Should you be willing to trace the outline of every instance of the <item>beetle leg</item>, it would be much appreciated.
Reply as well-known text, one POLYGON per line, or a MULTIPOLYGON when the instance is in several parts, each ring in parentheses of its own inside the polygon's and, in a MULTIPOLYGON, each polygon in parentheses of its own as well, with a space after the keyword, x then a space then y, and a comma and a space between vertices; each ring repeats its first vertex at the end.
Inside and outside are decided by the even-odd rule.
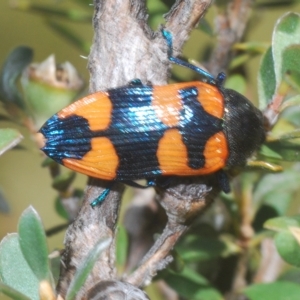
POLYGON ((147 189, 145 188, 151 187, 156 185, 156 183, 155 179, 145 179, 147 180, 147 184, 146 185, 142 185, 134 181, 130 180, 122 180, 121 182, 129 186, 136 188, 147 189))
POLYGON ((143 86, 143 84, 141 80, 137 78, 132 80, 131 80, 128 85, 131 86, 143 86))
POLYGON ((221 170, 216 173, 217 177, 220 187, 225 193, 229 193, 230 192, 230 188, 228 176, 223 170, 221 170))
POLYGON ((113 186, 115 182, 114 181, 110 181, 112 182, 107 186, 109 187, 105 188, 103 192, 90 204, 92 208, 93 208, 98 205, 102 203, 106 198, 111 190, 111 189, 113 186))

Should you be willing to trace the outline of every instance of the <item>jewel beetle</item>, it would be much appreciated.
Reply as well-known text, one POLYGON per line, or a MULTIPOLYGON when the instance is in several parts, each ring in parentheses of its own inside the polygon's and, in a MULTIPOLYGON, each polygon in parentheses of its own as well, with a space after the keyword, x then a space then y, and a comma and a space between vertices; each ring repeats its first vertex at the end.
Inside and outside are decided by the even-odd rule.
MULTIPOLYGON (((42 151, 57 162, 73 170, 94 177, 114 181, 122 181, 129 184, 138 179, 154 179, 160 176, 197 176, 215 173, 226 168, 246 165, 246 161, 263 142, 265 138, 262 113, 247 99, 236 91, 224 88, 222 84, 226 76, 222 73, 216 77, 197 67, 172 56, 172 38, 169 32, 163 31, 169 50, 169 57, 172 62, 192 69, 201 75, 201 81, 179 83, 160 86, 145 85, 137 79, 127 85, 91 94, 73 103, 50 118, 40 130, 45 142, 42 151)), ((105 196, 95 201, 94 205, 103 200, 105 196)))

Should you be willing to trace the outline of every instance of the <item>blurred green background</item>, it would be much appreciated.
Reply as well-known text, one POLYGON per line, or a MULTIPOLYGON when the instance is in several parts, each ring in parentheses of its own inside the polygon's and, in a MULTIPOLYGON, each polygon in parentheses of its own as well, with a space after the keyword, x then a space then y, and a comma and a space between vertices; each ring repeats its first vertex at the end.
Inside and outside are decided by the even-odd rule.
MULTIPOLYGON (((24 209, 32 204, 40 215, 46 229, 64 222, 54 211, 54 199, 57 194, 51 187, 51 179, 46 168, 41 168, 42 157, 31 138, 23 128, 18 128, 23 133, 24 137, 22 144, 27 149, 9 151, 0 157, 0 186, 10 206, 10 212, 6 214, 0 212, 0 239, 8 233, 16 231, 18 218, 24 209)), ((0 65, 2 65, 9 52, 18 45, 26 45, 34 49, 34 62, 42 62, 51 54, 55 54, 57 62, 69 61, 76 67, 88 85, 87 59, 80 57, 88 55, 55 32, 48 26, 43 17, 36 14, 22 12, 10 8, 13 1, 4 0, 0 2, 0 38, 1 42, 0 53, 0 65)), ((285 5, 275 8, 265 8, 255 12, 251 20, 251 24, 244 40, 270 43, 275 22, 282 14, 288 11, 300 12, 300 2, 296 5, 285 5)), ((213 42, 213 38, 196 29, 186 45, 184 51, 184 56, 201 61, 204 49, 213 42)), ((248 61, 245 68, 249 84, 247 88, 247 96, 255 102, 257 101, 256 86, 256 77, 260 61, 260 55, 248 61)), ((64 23, 86 41, 91 43, 93 34, 91 23, 64 21, 64 23)), ((35 2, 43 5, 56 3, 56 7, 71 7, 83 8, 74 1, 57 1, 46 0, 35 2)), ((49 250, 62 247, 63 233, 49 239, 49 250)), ((86 180, 85 176, 77 175, 75 186, 83 188, 86 180)), ((207 18, 211 23, 215 12, 213 8, 207 13, 207 18)), ((1 122, 1 128, 12 124, 1 122)), ((181 69, 180 74, 184 74, 181 69)))
MULTIPOLYGON (((51 179, 47 168, 41 168, 41 163, 43 159, 40 153, 26 130, 18 127, 24 136, 22 144, 27 149, 9 151, 0 157, 0 187, 10 205, 10 211, 8 214, 0 213, 0 240, 8 233, 16 232, 18 219, 23 210, 30 205, 33 205, 40 215, 46 229, 65 221, 54 212, 54 200, 57 194, 51 187, 51 179)), ((14 2, 5 0, 0 2, 0 65, 2 66, 5 59, 11 50, 17 46, 21 45, 25 45, 34 49, 34 57, 33 61, 40 62, 46 59, 49 55, 54 54, 58 63, 69 61, 75 66, 84 79, 88 84, 87 60, 79 56, 87 54, 80 50, 53 31, 46 23, 44 18, 36 14, 28 13, 11 9, 10 4, 14 2)), ((87 41, 91 41, 93 36, 91 24, 70 22, 66 21, 66 24, 87 41)), ((49 238, 49 249, 61 247, 63 240, 63 233, 49 238)), ((35 2, 42 5, 57 3, 57 7, 74 7, 74 1, 48 1, 37 1, 35 2)), ((83 188, 87 177, 82 175, 77 174, 76 186, 83 188)), ((1 122, 1 127, 14 127, 13 123, 1 122)), ((76 6, 80 9, 82 6, 76 6)))

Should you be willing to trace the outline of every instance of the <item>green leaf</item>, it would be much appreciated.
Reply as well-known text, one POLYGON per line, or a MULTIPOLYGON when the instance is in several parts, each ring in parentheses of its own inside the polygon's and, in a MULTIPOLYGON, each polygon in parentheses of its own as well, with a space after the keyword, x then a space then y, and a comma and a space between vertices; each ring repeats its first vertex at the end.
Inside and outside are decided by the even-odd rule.
POLYGON ((272 41, 272 49, 274 61, 274 66, 276 77, 276 82, 277 86, 282 82, 283 66, 284 66, 283 61, 284 57, 283 56, 284 51, 291 45, 300 44, 300 15, 296 13, 287 13, 280 18, 277 23, 274 29, 272 41))
POLYGON ((259 71, 258 78, 258 89, 259 103, 259 107, 261 110, 266 108, 269 103, 270 103, 275 92, 276 84, 274 68, 274 62, 272 54, 272 48, 269 48, 266 52, 262 59, 259 71))
POLYGON ((185 267, 182 273, 176 273, 169 271, 164 279, 174 290, 178 292, 178 294, 188 299, 195 300, 219 300, 224 299, 219 292, 210 285, 206 278, 205 278, 191 269, 186 267, 185 267))
POLYGON ((168 10, 168 6, 167 8, 166 4, 159 0, 154 0, 150 1, 147 1, 146 5, 150 15, 155 14, 162 14, 167 12, 168 10))
MULTIPOLYGON (((275 244, 278 252, 283 259, 290 264, 297 267, 300 267, 300 247, 299 243, 295 237, 291 232, 281 232, 275 235, 275 244)), ((299 231, 299 226, 298 229, 299 231)))
POLYGON ((256 210, 264 204, 274 208, 278 215, 283 215, 286 211, 288 207, 290 202, 293 198, 293 193, 299 190, 300 174, 298 170, 294 169, 288 169, 283 172, 274 174, 268 174, 263 177, 258 183, 253 196, 254 206, 256 210))
MULTIPOLYGON (((23 93, 31 113, 34 118, 36 127, 40 127, 54 114, 71 103, 78 94, 78 90, 67 87, 68 86, 62 87, 55 86, 54 82, 56 81, 55 74, 51 70, 56 67, 54 56, 50 55, 46 60, 35 66, 35 74, 40 73, 39 77, 35 77, 29 72, 23 73, 21 77, 21 82, 23 93)), ((68 74, 69 80, 73 80, 72 74, 68 74)), ((67 72, 65 66, 61 67, 67 72)), ((73 76, 77 76, 73 72, 73 76)))
POLYGON ((57 164, 54 160, 49 157, 46 157, 43 161, 41 165, 43 167, 47 167, 51 166, 50 167, 57 164))
POLYGON ((232 75, 227 79, 225 83, 225 87, 228 89, 233 89, 238 92, 242 94, 244 94, 246 89, 246 82, 244 77, 240 75, 232 75))
POLYGON ((299 61, 300 53, 300 44, 298 45, 294 45, 290 46, 283 50, 282 57, 282 75, 287 82, 299 89, 300 81, 299 83, 300 59, 299 61))
MULTIPOLYGON (((300 130, 297 124, 298 120, 296 118, 299 114, 300 110, 298 110, 297 114, 298 115, 290 114, 290 109, 280 116, 281 117, 276 124, 268 138, 268 140, 265 144, 267 148, 271 148, 275 152, 276 152, 280 155, 280 159, 282 160, 285 158, 279 154, 287 148, 294 148, 300 145, 300 130)), ((294 112, 297 111, 295 108, 294 112)))
POLYGON ((55 251, 51 253, 50 266, 51 264, 51 271, 53 275, 54 281, 57 284, 59 280, 60 275, 61 261, 61 256, 59 251, 55 251))
POLYGON ((229 70, 233 70, 239 67, 247 62, 254 56, 249 53, 244 53, 237 56, 232 59, 229 66, 229 70))
POLYGON ((61 197, 56 197, 55 202, 55 210, 58 214, 60 216, 64 219, 69 221, 70 219, 68 213, 62 204, 61 199, 61 197))
POLYGON ((177 273, 182 272, 185 266, 185 262, 176 250, 177 249, 173 249, 170 254, 172 255, 173 259, 173 261, 168 265, 169 269, 177 273))
POLYGON ((274 159, 276 160, 280 160, 278 161, 282 160, 282 156, 280 154, 273 150, 269 147, 266 145, 262 145, 259 151, 259 155, 261 155, 265 157, 266 158, 274 159))
POLYGON ((95 263, 103 251, 108 248, 111 242, 111 238, 106 238, 101 240, 100 240, 90 252, 85 260, 78 268, 74 276, 74 277, 69 286, 65 300, 73 300, 78 292, 82 287, 84 283, 92 269, 95 263))
POLYGON ((22 252, 20 248, 18 235, 15 233, 6 236, 1 242, 0 247, 0 278, 3 283, 11 287, 16 290, 25 295, 32 300, 39 300, 39 282, 35 275, 32 271, 24 257, 22 252))
POLYGON ((206 288, 200 288, 195 294, 192 299, 195 300, 224 300, 224 298, 216 288, 212 287, 208 287, 206 288))
MULTIPOLYGON (((68 221, 70 221, 71 218, 72 220, 72 216, 69 215, 62 203, 62 199, 63 200, 61 197, 57 197, 55 201, 55 209, 59 216, 68 221)), ((79 189, 75 189, 72 194, 68 199, 72 201, 74 204, 80 202, 83 196, 83 191, 79 189)))
POLYGON ((289 69, 284 75, 284 79, 288 84, 291 87, 298 93, 300 93, 300 72, 294 70, 290 71, 289 69))
POLYGON ((30 298, 29 298, 23 294, 19 292, 11 287, 0 282, 0 293, 2 293, 7 296, 14 300, 30 300, 30 298))
POLYGON ((295 216, 293 217, 280 217, 269 219, 264 225, 265 228, 268 229, 278 232, 289 232, 289 227, 300 227, 300 216, 295 216))
POLYGON ((0 100, 6 102, 10 102, 16 104, 19 108, 24 109, 25 105, 22 97, 16 85, 16 81, 17 79, 28 64, 32 61, 33 55, 33 51, 31 48, 23 46, 19 46, 12 51, 7 58, 3 66, 0 77, 0 100))
POLYGON ((278 251, 281 256, 284 260, 292 265, 299 267, 300 265, 300 216, 295 216, 293 217, 284 217, 274 218, 267 221, 264 225, 265 228, 273 230, 279 232, 275 236, 275 244, 278 251))
POLYGON ((276 138, 278 141, 282 141, 283 143, 283 140, 293 140, 297 139, 297 141, 293 141, 296 143, 294 144, 299 144, 300 142, 298 139, 300 138, 300 129, 297 129, 286 133, 284 133, 276 137, 276 138))
POLYGON ((36 211, 32 207, 28 207, 22 214, 18 225, 19 241, 22 252, 25 258, 32 270, 36 276, 40 281, 45 280, 53 284, 48 257, 48 253, 47 244, 46 238, 43 226, 40 218, 36 211))
POLYGON ((206 19, 202 18, 202 20, 201 18, 198 26, 199 30, 200 30, 208 35, 208 36, 213 37, 214 33, 214 31, 210 24, 209 23, 206 19))
POLYGON ((281 115, 281 116, 272 130, 272 133, 268 136, 267 141, 266 143, 275 141, 280 139, 280 135, 288 133, 295 130, 298 126, 294 125, 290 120, 290 119, 289 115, 288 118, 286 113, 285 111, 285 116, 281 115))
POLYGON ((124 266, 126 262, 128 253, 128 236, 125 227, 121 225, 119 225, 118 230, 116 244, 116 257, 117 265, 120 266, 124 266))
MULTIPOLYGON (((267 147, 275 153, 276 153, 276 156, 280 158, 280 160, 291 161, 300 161, 300 147, 299 143, 289 142, 291 141, 287 140, 282 139, 282 140, 271 142, 270 142, 265 146, 267 147)), ((273 156, 275 159, 275 155, 273 156)))
POLYGON ((177 249, 182 259, 186 262, 205 261, 213 259, 220 257, 226 257, 231 254, 239 252, 239 249, 233 242, 226 238, 222 239, 219 237, 211 237, 199 235, 188 241, 188 240, 183 243, 184 247, 185 248, 181 247, 177 249))
POLYGON ((300 95, 298 95, 293 97, 292 97, 285 101, 281 107, 283 109, 286 107, 284 106, 288 107, 281 115, 282 117, 278 120, 279 122, 283 119, 286 120, 294 125, 294 128, 292 129, 299 128, 300 126, 300 108, 299 103, 300 99, 300 95))
POLYGON ((9 128, 4 128, 6 129, 0 129, 0 155, 1 155, 18 144, 23 138, 23 136, 17 130, 9 128))
POLYGON ((278 282, 263 284, 254 284, 248 287, 244 290, 244 294, 251 300, 287 300, 298 300, 300 293, 300 286, 291 282, 277 281, 278 282))
POLYGON ((52 187, 57 190, 62 192, 67 190, 71 184, 72 184, 76 176, 76 173, 72 171, 70 171, 65 173, 64 173, 55 177, 52 184, 52 187))
POLYGON ((263 54, 267 51, 269 46, 265 43, 257 42, 255 41, 252 41, 248 42, 238 43, 234 45, 234 49, 237 50, 242 51, 253 54, 263 54))
POLYGON ((179 274, 193 282, 198 284, 201 285, 205 286, 209 286, 209 281, 204 277, 198 273, 196 272, 192 269, 188 267, 186 267, 182 270, 181 274, 180 272, 179 274))
POLYGON ((179 249, 178 253, 179 252, 183 260, 187 262, 192 261, 202 261, 209 260, 215 258, 220 257, 222 252, 225 251, 225 244, 223 243, 219 239, 212 237, 200 236, 197 238, 195 238, 192 242, 186 243, 188 245, 185 250, 183 249, 179 249))

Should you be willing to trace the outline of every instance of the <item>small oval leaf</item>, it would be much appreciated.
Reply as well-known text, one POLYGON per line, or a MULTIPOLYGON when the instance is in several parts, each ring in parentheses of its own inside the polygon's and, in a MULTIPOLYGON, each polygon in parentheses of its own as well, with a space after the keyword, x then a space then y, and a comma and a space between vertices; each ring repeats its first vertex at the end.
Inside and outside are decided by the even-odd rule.
POLYGON ((29 298, 23 294, 19 292, 11 287, 0 282, 0 293, 2 293, 7 296, 14 300, 30 300, 30 298, 29 298))
POLYGON ((275 92, 276 85, 274 67, 274 62, 272 54, 272 48, 269 48, 265 54, 264 55, 262 59, 259 71, 258 80, 258 86, 259 104, 259 108, 261 109, 265 109, 269 103, 270 103, 275 92))
POLYGON ((251 300, 287 300, 298 300, 300 293, 300 286, 297 284, 285 281, 278 281, 278 282, 263 284, 254 284, 248 287, 244 290, 244 294, 251 300))
POLYGON ((52 185, 53 188, 59 191, 63 192, 67 190, 74 180, 76 176, 76 173, 72 171, 70 171, 59 175, 54 178, 52 185))
POLYGON ((222 300, 223 298, 219 291, 211 286, 205 277, 202 276, 193 270, 187 267, 185 267, 181 273, 176 273, 168 271, 166 276, 164 276, 164 280, 180 295, 184 297, 184 298, 197 300, 206 299, 222 300))
POLYGON ((23 213, 19 221, 18 228, 20 246, 23 254, 26 260, 37 278, 41 281, 45 280, 53 283, 48 257, 48 253, 47 244, 46 238, 43 226, 39 216, 35 210, 31 207, 28 207, 23 213))
POLYGON ((18 291, 33 300, 39 300, 39 296, 38 292, 39 284, 38 280, 26 261, 20 248, 18 235, 16 233, 7 235, 1 242, 0 245, 0 277, 2 282, 7 285, 18 291))
MULTIPOLYGON (((289 76, 292 76, 291 80, 292 79, 294 78, 296 85, 299 79, 300 61, 299 59, 300 55, 300 44, 299 45, 292 45, 283 50, 282 55, 282 76, 284 76, 287 72, 289 76)), ((299 44, 300 42, 300 40, 299 39, 299 44)))
POLYGON ((123 267, 125 266, 128 252, 128 250, 127 252, 129 240, 128 242, 128 235, 124 226, 120 225, 118 228, 116 244, 116 257, 117 265, 122 268, 123 267))
POLYGON ((276 76, 276 80, 277 86, 282 82, 283 66, 283 53, 286 48, 292 45, 300 44, 300 15, 296 13, 287 13, 278 20, 276 25, 274 29, 272 40, 272 50, 274 61, 274 68, 276 76))
POLYGON ((267 205, 272 208, 276 211, 279 216, 285 214, 289 206, 290 201, 293 199, 293 193, 299 190, 300 174, 296 167, 295 169, 288 169, 283 172, 275 174, 268 174, 263 177, 258 183, 253 196, 254 206, 258 208, 263 205, 267 205))
POLYGON ((283 259, 290 264, 297 267, 300 267, 300 246, 294 235, 289 231, 290 232, 281 232, 275 235, 275 244, 278 252, 283 259))
POLYGON ((15 104, 22 109, 26 108, 22 97, 16 85, 16 81, 26 66, 32 61, 33 55, 33 51, 31 48, 24 46, 19 46, 12 51, 7 58, 3 66, 0 77, 0 99, 5 102, 10 102, 15 104))
POLYGON ((272 230, 279 232, 287 232, 289 231, 289 227, 296 227, 294 226, 300 227, 300 216, 296 216, 292 217, 279 217, 270 219, 264 223, 264 228, 272 230))
POLYGON ((246 82, 244 77, 240 75, 232 75, 226 80, 225 87, 229 89, 233 89, 238 92, 242 94, 244 94, 246 89, 246 82))
POLYGON ((284 140, 275 141, 271 143, 271 142, 267 144, 268 148, 270 149, 280 157, 280 160, 291 161, 295 162, 300 161, 300 147, 299 143, 290 142, 289 140, 285 140, 283 139, 284 140))
POLYGON ((1 155, 18 144, 23 138, 23 136, 16 130, 14 129, 6 128, 4 129, 0 129, 0 155, 1 155))

